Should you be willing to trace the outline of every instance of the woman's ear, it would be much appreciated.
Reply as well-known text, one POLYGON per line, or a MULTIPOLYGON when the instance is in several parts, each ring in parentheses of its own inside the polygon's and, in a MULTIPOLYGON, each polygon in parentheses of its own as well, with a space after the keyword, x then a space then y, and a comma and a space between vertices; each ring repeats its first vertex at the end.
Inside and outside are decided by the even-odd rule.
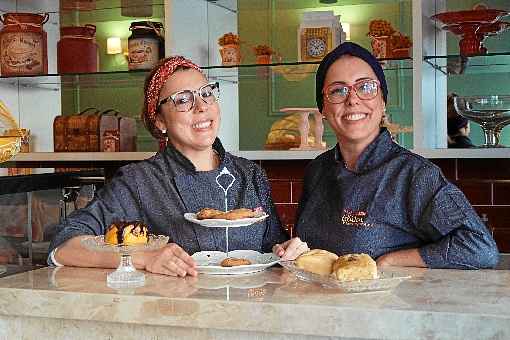
POLYGON ((158 114, 160 113, 156 114, 156 117, 154 125, 161 131, 164 133, 166 132, 167 128, 166 124, 163 120, 160 114, 158 114))

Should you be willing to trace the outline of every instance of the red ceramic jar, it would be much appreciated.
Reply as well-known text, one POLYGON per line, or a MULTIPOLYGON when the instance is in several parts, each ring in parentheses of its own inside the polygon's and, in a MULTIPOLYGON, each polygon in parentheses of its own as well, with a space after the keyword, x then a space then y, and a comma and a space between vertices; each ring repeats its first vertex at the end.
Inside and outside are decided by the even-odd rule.
POLYGON ((90 73, 97 72, 97 68, 98 60, 97 56, 98 52, 98 48, 95 39, 96 26, 92 25, 87 25, 83 26, 75 26, 61 27, 61 38, 57 45, 58 72, 61 74, 68 73, 90 73))

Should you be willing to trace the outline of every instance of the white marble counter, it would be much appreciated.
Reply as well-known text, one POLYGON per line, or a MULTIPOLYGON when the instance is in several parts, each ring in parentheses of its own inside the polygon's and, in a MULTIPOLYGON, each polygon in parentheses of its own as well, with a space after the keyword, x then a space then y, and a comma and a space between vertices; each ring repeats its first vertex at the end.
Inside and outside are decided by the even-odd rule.
POLYGON ((129 291, 116 291, 106 286, 106 274, 111 270, 70 268, 45 268, 0 279, 0 339, 45 339, 256 339, 313 339, 323 337, 369 339, 510 339, 510 270, 455 271, 447 270, 404 269, 400 271, 413 276, 391 292, 348 294, 297 280, 293 275, 280 268, 275 268, 250 276, 232 277, 202 276, 187 279, 146 274, 146 286, 129 291))

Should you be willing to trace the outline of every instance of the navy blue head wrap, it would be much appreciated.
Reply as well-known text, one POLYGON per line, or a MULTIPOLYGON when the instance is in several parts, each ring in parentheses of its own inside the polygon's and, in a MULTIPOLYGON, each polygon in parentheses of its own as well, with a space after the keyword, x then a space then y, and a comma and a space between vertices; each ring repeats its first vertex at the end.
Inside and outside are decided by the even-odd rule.
POLYGON ((323 96, 322 91, 327 71, 332 64, 341 57, 345 55, 349 55, 357 57, 361 59, 370 65, 379 81, 384 101, 387 102, 388 88, 383 70, 377 59, 366 49, 357 44, 350 42, 344 42, 324 57, 320 64, 316 74, 316 101, 319 111, 322 112, 323 106, 323 96))
POLYGON ((456 115, 456 116, 448 118, 447 121, 447 131, 448 135, 454 135, 458 134, 461 128, 465 128, 468 124, 468 119, 465 118, 459 115, 456 115))

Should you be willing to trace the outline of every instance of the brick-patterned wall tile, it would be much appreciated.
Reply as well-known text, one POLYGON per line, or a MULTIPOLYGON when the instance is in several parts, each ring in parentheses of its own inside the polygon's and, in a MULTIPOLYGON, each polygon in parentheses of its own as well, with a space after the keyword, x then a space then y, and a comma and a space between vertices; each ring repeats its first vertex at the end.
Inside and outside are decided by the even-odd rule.
POLYGON ((456 160, 454 159, 430 159, 430 161, 440 167, 442 171, 446 178, 450 180, 455 180, 456 178, 456 160))
POLYGON ((476 205, 492 205, 492 198, 491 191, 492 183, 485 181, 455 181, 454 184, 458 186, 461 191, 465 194, 471 204, 476 205))
POLYGON ((297 208, 297 204, 276 204, 275 206, 281 222, 284 226, 289 224, 294 225, 295 223, 297 208))
POLYGON ((499 251, 502 252, 506 253, 510 253, 510 230, 497 230, 497 228, 494 232, 494 237, 498 246, 499 251))
POLYGON ((290 181, 282 180, 270 180, 270 183, 272 191, 272 196, 274 203, 290 203, 291 201, 291 183, 290 181))
POLYGON ((510 205, 510 181, 506 182, 495 182, 494 185, 494 202, 492 202, 496 205, 510 205))
POLYGON ((265 170, 269 179, 281 179, 302 180, 304 176, 304 170, 306 166, 310 160, 262 160, 262 166, 265 170))
POLYGON ((510 159, 489 159, 458 159, 457 162, 458 170, 457 168, 458 179, 495 179, 510 180, 510 159))
POLYGON ((485 213, 488 217, 489 223, 493 228, 498 229, 506 229, 510 231, 510 206, 475 206, 474 207, 477 212, 480 216, 485 213))
POLYGON ((292 184, 292 193, 291 202, 294 203, 299 203, 303 189, 303 182, 299 181, 293 181, 292 184))

